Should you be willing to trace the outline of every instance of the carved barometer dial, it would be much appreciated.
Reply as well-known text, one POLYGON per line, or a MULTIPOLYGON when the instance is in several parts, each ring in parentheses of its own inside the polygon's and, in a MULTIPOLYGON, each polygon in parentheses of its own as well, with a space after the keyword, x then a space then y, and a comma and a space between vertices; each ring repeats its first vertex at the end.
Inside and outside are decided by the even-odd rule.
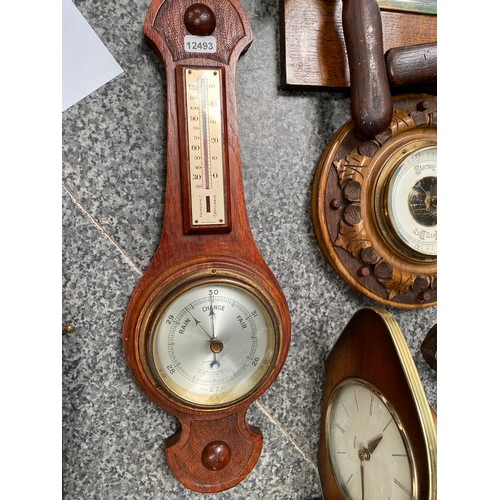
POLYGON ((145 28, 146 40, 156 51, 165 65, 167 97, 166 199, 163 232, 157 252, 134 292, 128 307, 123 329, 123 342, 127 362, 138 385, 157 405, 177 417, 179 424, 177 432, 166 440, 165 454, 171 471, 186 487, 199 492, 218 492, 236 485, 250 473, 260 456, 263 440, 261 431, 245 421, 248 408, 271 385, 283 366, 289 348, 291 327, 289 311, 283 291, 255 245, 249 226, 244 197, 236 112, 235 79, 236 61, 253 40, 250 27, 239 0, 205 0, 201 3, 185 0, 153 0, 146 17, 145 28))
POLYGON ((394 110, 390 127, 373 137, 362 137, 350 120, 333 136, 318 166, 313 187, 312 206, 314 230, 323 253, 330 264, 344 280, 359 292, 383 304, 403 308, 419 308, 435 305, 437 294, 437 123, 436 98, 429 95, 413 95, 395 98, 393 104, 394 110))

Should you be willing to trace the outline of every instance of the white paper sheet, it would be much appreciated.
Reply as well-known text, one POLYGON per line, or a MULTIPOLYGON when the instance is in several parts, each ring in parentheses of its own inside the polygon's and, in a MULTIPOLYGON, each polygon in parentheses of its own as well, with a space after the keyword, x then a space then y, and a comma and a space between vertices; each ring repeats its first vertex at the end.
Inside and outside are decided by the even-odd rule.
POLYGON ((62 0, 62 111, 64 111, 123 72, 120 66, 76 7, 71 0, 62 0))

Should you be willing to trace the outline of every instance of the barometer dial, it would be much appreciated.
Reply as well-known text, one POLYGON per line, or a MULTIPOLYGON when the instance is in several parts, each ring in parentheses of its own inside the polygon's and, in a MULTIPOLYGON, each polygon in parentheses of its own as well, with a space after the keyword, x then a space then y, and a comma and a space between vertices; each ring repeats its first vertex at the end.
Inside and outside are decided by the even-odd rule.
POLYGON ((437 176, 433 176, 431 177, 426 177, 416 182, 411 191, 409 196, 408 203, 411 215, 415 221, 423 226, 429 227, 433 227, 437 225, 437 176))
POLYGON ((412 250, 421 254, 435 257, 437 253, 437 146, 427 146, 404 155, 405 147, 401 154, 403 158, 397 166, 387 186, 386 203, 387 216, 395 237, 412 250))
POLYGON ((263 380, 274 358, 275 348, 275 330, 271 316, 262 301, 249 291, 239 286, 222 282, 213 282, 192 287, 164 305, 155 323, 150 341, 152 363, 157 378, 164 387, 182 400, 196 405, 219 406, 231 404, 243 397, 263 380))

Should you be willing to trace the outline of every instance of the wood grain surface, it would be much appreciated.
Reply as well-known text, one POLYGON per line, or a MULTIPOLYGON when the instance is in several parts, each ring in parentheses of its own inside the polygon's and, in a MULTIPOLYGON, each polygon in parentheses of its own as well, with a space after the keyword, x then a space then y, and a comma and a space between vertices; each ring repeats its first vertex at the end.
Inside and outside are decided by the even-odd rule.
MULTIPOLYGON (((281 83, 283 87, 330 88, 340 91, 347 91, 351 85, 342 22, 342 0, 280 0, 281 83)), ((381 11, 383 34, 383 44, 384 52, 391 48, 437 41, 437 16, 433 15, 387 11, 381 11)))

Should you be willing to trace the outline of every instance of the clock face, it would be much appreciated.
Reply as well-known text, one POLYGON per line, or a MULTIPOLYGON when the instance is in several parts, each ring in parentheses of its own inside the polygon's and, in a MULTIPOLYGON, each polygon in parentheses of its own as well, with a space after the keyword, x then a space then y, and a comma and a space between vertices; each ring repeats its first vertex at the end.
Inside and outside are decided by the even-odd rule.
POLYGON ((168 391, 186 402, 198 405, 218 407, 232 404, 255 390, 265 379, 275 360, 276 334, 271 315, 262 300, 245 287, 221 281, 199 284, 185 290, 164 304, 156 318, 150 339, 150 362, 158 382, 168 391))
POLYGON ((338 487, 346 499, 359 500, 378 500, 382 499, 399 500, 417 499, 416 492, 411 451, 405 436, 400 427, 398 417, 387 400, 375 388, 365 381, 351 378, 342 382, 332 394, 325 421, 328 453, 330 461, 338 487))
POLYGON ((393 174, 388 184, 386 206, 389 222, 397 238, 405 245, 415 252, 428 256, 437 256, 437 146, 429 146, 411 152, 405 155, 403 147, 402 153, 403 157, 393 174))

